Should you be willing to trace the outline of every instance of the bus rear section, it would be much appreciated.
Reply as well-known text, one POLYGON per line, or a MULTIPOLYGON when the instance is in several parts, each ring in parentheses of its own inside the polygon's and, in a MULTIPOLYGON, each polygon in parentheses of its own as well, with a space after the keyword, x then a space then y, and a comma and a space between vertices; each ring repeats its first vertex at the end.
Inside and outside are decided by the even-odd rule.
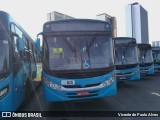
POLYGON ((116 90, 117 90, 116 86, 115 69, 113 55, 113 44, 111 36, 111 25, 106 22, 95 20, 88 20, 76 19, 70 20, 54 21, 45 23, 44 26, 42 36, 43 34, 43 45, 42 49, 43 63, 42 61, 43 67, 43 74, 42 72, 43 85, 44 99, 47 101, 65 101, 98 98, 116 95, 116 90))
POLYGON ((34 42, 29 36, 11 17, 8 13, 1 11, 0 12, 0 63, 0 111, 14 111, 23 103, 26 98, 30 99, 31 92, 33 92, 35 79, 34 81, 34 79, 36 76, 36 66, 35 55, 36 57, 35 50, 35 44, 34 42))
POLYGON ((116 73, 117 81, 122 81, 139 80, 140 78, 140 73, 139 68, 138 57, 136 41, 134 38, 124 37, 117 37, 112 39, 114 39, 115 56, 116 73))
POLYGON ((160 71, 160 47, 152 47, 152 52, 154 63, 154 69, 156 73, 159 73, 160 71))
POLYGON ((140 71, 141 75, 153 75, 155 73, 154 66, 153 58, 152 53, 152 49, 150 44, 137 44, 138 50, 139 63, 140 67, 140 71))

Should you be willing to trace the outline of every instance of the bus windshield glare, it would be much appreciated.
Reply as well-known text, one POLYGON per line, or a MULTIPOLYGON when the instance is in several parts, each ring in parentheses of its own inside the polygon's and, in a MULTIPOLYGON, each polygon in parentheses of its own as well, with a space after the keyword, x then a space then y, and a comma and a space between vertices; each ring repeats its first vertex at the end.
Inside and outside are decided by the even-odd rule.
POLYGON ((149 63, 153 62, 152 54, 152 50, 150 49, 142 49, 138 52, 140 52, 139 57, 139 62, 142 63, 149 63))
POLYGON ((6 35, 1 29, 0 31, 0 56, 1 54, 0 61, 0 79, 4 77, 6 77, 4 76, 8 73, 9 69, 9 49, 8 40, 7 40, 5 35, 6 35))
POLYGON ((137 54, 136 47, 134 46, 116 46, 115 49, 115 63, 116 65, 129 64, 134 64, 138 63, 137 54))
POLYGON ((47 43, 45 53, 46 59, 48 59, 48 65, 47 65, 50 70, 76 70, 89 69, 104 68, 108 67, 113 66, 113 57, 111 57, 112 55, 112 42, 110 37, 106 36, 97 35, 95 36, 87 36, 83 35, 79 36, 73 36, 69 35, 71 36, 56 37, 52 36, 47 36, 46 39, 47 43), (47 56, 48 54, 48 58, 47 56))

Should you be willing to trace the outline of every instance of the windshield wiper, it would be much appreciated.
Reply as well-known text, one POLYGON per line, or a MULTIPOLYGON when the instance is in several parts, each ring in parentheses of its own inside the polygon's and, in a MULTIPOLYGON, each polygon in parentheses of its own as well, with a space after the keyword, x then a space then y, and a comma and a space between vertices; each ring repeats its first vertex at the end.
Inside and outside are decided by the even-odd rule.
POLYGON ((90 43, 89 44, 88 46, 87 41, 86 42, 86 49, 88 56, 89 62, 90 60, 90 54, 89 50, 94 42, 95 42, 97 35, 98 34, 94 34, 93 38, 92 38, 90 43))
POLYGON ((142 63, 145 63, 146 51, 145 49, 142 57, 142 63))
POLYGON ((115 55, 118 60, 119 62, 120 60, 118 54, 117 49, 115 49, 115 55))
POLYGON ((88 44, 90 45, 86 45, 87 47, 86 51, 89 51, 90 48, 94 42, 97 36, 97 34, 95 34, 91 40, 92 41, 88 44))
POLYGON ((123 54, 122 59, 122 63, 123 65, 126 61, 127 63, 126 54, 128 47, 127 47, 126 51, 124 51, 124 47, 122 45, 122 52, 123 54))
POLYGON ((73 52, 75 57, 75 61, 77 62, 77 58, 76 49, 76 45, 74 48, 67 40, 65 36, 64 40, 69 47, 72 52, 73 52))
POLYGON ((66 43, 69 47, 72 52, 76 51, 75 50, 75 49, 66 39, 65 37, 65 41, 66 43))

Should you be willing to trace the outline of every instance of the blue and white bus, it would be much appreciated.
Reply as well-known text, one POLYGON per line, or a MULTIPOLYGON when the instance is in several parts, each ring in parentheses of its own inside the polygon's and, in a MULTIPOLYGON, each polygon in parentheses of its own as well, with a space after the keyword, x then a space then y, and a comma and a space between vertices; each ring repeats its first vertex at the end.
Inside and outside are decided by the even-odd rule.
POLYGON ((152 49, 150 44, 137 44, 138 50, 138 54, 140 69, 141 75, 153 75, 155 73, 154 68, 154 63, 152 53, 152 49))
POLYGON ((139 80, 140 78, 140 72, 139 67, 138 54, 137 50, 136 39, 128 37, 115 37, 117 38, 112 38, 114 39, 115 51, 115 57, 116 73, 117 81, 121 81, 134 80, 139 80))
POLYGON ((160 72, 160 47, 152 47, 152 53, 154 62, 154 66, 155 72, 160 72))
POLYGON ((39 62, 40 54, 37 54, 35 50, 35 44, 33 40, 31 38, 12 18, 8 13, 1 11, 0 12, 0 111, 14 111, 22 104, 26 97, 28 100, 32 91, 34 89, 34 85, 38 85, 36 84, 39 83, 39 80, 34 81, 34 78, 36 78, 37 68, 36 70, 36 65, 37 59, 39 62))
MULTIPOLYGON (((53 21, 45 23, 43 27, 43 31, 41 34, 43 35, 42 56, 43 74, 42 72, 43 82, 43 89, 44 97, 46 101, 65 101, 76 100, 97 98, 116 95, 116 88, 117 90, 116 84, 115 69, 113 53, 113 42, 111 36, 111 25, 107 22, 97 20, 81 19, 71 19, 65 20, 53 21)), ((39 41, 38 37, 36 41, 39 41)))

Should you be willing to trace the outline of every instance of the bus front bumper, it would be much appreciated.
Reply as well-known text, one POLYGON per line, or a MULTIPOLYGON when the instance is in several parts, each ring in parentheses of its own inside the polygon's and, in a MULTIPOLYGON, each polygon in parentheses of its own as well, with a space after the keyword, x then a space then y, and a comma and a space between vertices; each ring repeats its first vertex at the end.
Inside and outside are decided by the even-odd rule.
POLYGON ((70 91, 54 90, 50 88, 44 84, 43 86, 44 94, 45 92, 44 97, 45 101, 50 102, 55 102, 53 101, 57 102, 59 101, 60 102, 65 101, 80 100, 91 99, 96 98, 100 98, 110 96, 115 96, 117 92, 116 84, 116 80, 114 80, 114 82, 108 86, 98 89, 84 90, 70 91))

